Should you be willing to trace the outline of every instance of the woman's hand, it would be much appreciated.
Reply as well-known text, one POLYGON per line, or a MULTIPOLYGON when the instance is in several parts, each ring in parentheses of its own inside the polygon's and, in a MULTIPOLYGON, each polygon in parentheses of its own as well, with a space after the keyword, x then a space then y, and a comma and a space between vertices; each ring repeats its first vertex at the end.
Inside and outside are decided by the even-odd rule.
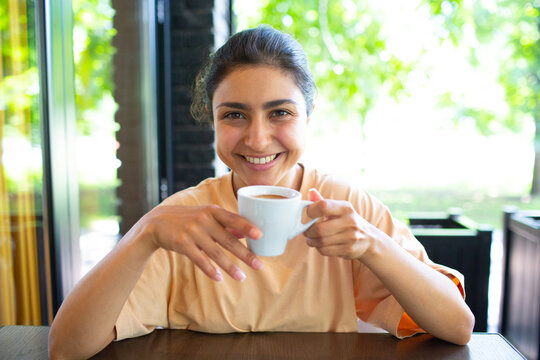
POLYGON ((377 238, 388 237, 386 234, 368 222, 356 212, 352 205, 348 201, 325 200, 317 190, 311 189, 309 193, 309 199, 315 203, 307 207, 306 212, 309 217, 314 218, 318 217, 321 219, 310 227, 304 234, 307 238, 307 244, 317 249, 319 253, 325 256, 335 256, 350 260, 351 259, 361 259, 377 238))
POLYGON ((161 247, 185 255, 208 276, 217 281, 223 280, 222 274, 212 263, 210 259, 234 279, 242 281, 246 276, 225 253, 222 248, 226 249, 248 265, 255 269, 260 269, 263 263, 237 239, 246 236, 257 239, 261 236, 260 230, 244 218, 214 205, 196 207, 172 205, 164 205, 156 207, 141 219, 148 224, 147 228, 150 232, 153 245, 156 249, 161 247))

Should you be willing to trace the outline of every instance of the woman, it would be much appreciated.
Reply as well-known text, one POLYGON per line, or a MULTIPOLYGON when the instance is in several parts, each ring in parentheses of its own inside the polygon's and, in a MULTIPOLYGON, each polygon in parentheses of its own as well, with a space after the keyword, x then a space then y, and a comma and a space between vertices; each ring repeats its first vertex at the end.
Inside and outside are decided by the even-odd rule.
POLYGON ((459 273, 431 262, 422 247, 404 225, 394 220, 382 204, 365 192, 297 163, 303 152, 315 91, 315 86, 302 49, 294 39, 269 27, 258 27, 235 35, 211 57, 197 78, 192 111, 197 120, 212 122, 215 130, 217 154, 232 171, 224 176, 205 180, 197 186, 175 194, 140 219, 112 251, 81 280, 65 300, 52 325, 49 342, 51 357, 89 357, 114 340, 146 334, 159 326, 219 333, 241 331, 323 331, 352 332, 357 330, 357 317, 387 330, 400 338, 423 332, 457 344, 467 344, 475 319, 463 300, 463 288, 459 273), (296 189, 315 203, 307 207, 307 216, 321 218, 304 233, 291 241, 282 256, 259 259, 246 248, 244 237, 260 238, 261 231, 238 214, 236 194, 239 188, 256 184, 277 185, 296 189))

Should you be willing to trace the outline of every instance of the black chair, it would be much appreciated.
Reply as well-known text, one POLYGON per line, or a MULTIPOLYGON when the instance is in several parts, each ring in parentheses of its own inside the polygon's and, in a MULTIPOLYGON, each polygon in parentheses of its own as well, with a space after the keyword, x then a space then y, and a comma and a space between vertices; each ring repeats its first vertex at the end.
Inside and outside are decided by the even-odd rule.
POLYGON ((409 216, 409 225, 413 234, 424 246, 429 257, 435 262, 457 270, 465 276, 465 284, 466 302, 475 316, 476 321, 474 331, 484 333, 487 329, 488 292, 490 268, 490 258, 493 228, 486 225, 479 226, 471 220, 462 215, 460 209, 455 209, 446 213, 442 212, 414 213, 409 216))
POLYGON ((503 224, 505 248, 505 263, 504 290, 502 314, 502 332, 528 359, 535 360, 540 359, 540 211, 520 211, 516 208, 504 208, 504 220, 503 224))

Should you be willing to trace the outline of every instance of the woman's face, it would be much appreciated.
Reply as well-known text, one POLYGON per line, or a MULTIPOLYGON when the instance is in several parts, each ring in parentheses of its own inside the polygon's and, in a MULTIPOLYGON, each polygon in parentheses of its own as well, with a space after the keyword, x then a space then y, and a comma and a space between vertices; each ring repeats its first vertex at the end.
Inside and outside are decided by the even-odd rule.
POLYGON ((274 67, 261 65, 240 67, 226 76, 218 86, 213 96, 212 109, 216 135, 216 144, 218 156, 234 172, 233 181, 235 189, 249 185, 277 185, 291 187, 298 181, 296 165, 304 149, 308 121, 304 97, 290 75, 274 67))

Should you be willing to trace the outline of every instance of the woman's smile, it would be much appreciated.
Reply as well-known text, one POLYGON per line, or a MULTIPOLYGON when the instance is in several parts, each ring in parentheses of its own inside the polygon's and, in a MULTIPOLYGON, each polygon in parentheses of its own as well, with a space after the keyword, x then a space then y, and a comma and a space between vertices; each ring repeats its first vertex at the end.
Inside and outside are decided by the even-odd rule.
POLYGON ((246 161, 249 168, 253 170, 260 171, 266 170, 270 168, 275 165, 279 157, 284 153, 278 153, 276 154, 260 156, 262 155, 251 155, 253 156, 245 155, 241 155, 246 161))

